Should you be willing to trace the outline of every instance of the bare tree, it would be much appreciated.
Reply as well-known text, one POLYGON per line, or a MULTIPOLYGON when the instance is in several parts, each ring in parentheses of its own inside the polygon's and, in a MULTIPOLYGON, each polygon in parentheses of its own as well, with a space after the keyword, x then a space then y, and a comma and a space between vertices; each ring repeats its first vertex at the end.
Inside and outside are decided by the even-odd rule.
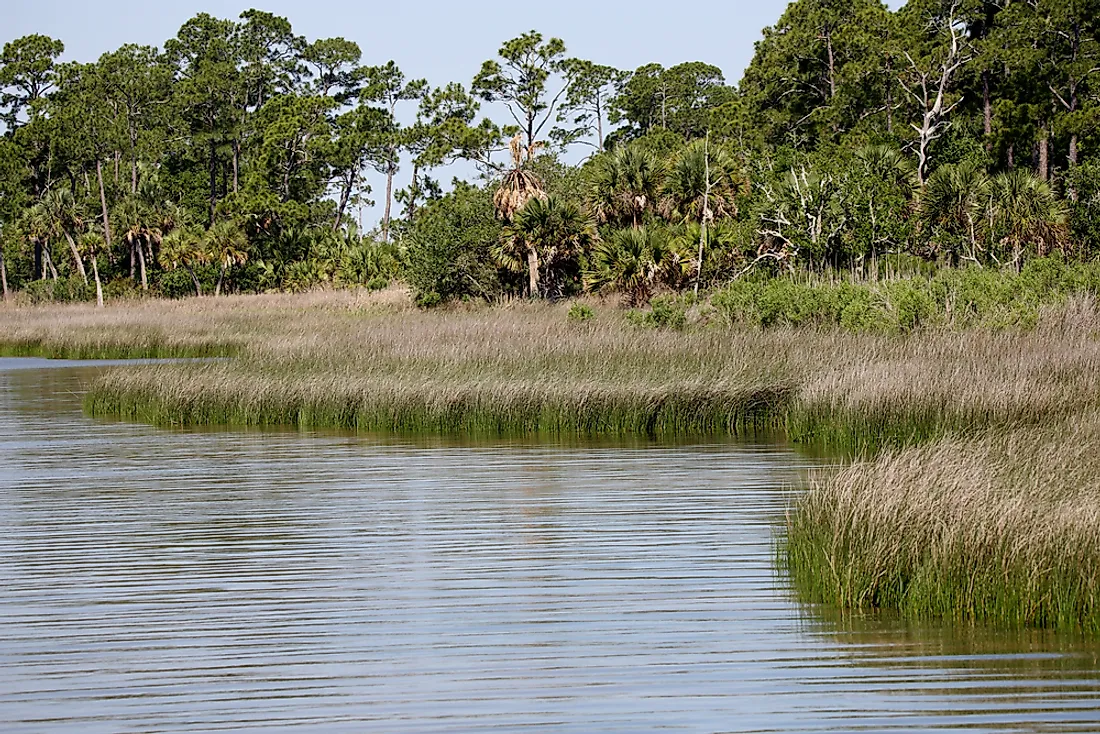
POLYGON ((946 132, 950 126, 949 116, 961 102, 961 98, 949 103, 947 98, 956 72, 972 59, 972 54, 963 36, 965 29, 958 15, 960 3, 956 0, 950 4, 944 17, 930 19, 929 26, 949 35, 950 41, 943 55, 932 53, 919 64, 908 50, 903 54, 909 65, 910 82, 899 76, 899 84, 921 110, 920 124, 910 123, 918 135, 917 146, 918 165, 916 174, 922 189, 927 179, 930 145, 946 132))

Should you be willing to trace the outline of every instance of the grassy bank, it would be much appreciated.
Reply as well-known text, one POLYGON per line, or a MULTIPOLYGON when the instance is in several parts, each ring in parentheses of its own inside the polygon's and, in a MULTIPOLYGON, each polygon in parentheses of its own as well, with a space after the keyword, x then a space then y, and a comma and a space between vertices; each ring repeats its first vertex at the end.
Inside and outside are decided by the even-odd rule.
POLYGON ((1100 460, 1089 455, 1100 436, 1100 317, 1089 291, 1041 304, 1029 328, 921 327, 910 332, 849 330, 837 325, 758 328, 692 314, 687 329, 639 327, 612 304, 590 302, 594 319, 569 318, 570 305, 537 303, 421 312, 399 291, 368 295, 346 292, 142 302, 100 310, 82 306, 20 308, 0 306, 4 349, 55 356, 236 355, 232 361, 134 366, 109 370, 86 396, 89 412, 161 424, 274 425, 474 434, 723 435, 778 428, 794 440, 832 447, 856 462, 818 476, 790 513, 783 560, 805 598, 848 607, 896 607, 907 615, 1100 630, 1097 581, 1100 460))
POLYGON ((818 476, 788 519, 783 560, 803 598, 847 608, 896 608, 909 618, 942 618, 1017 626, 1043 626, 1100 632, 1100 482, 1100 414, 1090 413, 1063 424, 994 434, 968 440, 952 438, 886 453, 870 461, 855 463, 831 474, 818 476))

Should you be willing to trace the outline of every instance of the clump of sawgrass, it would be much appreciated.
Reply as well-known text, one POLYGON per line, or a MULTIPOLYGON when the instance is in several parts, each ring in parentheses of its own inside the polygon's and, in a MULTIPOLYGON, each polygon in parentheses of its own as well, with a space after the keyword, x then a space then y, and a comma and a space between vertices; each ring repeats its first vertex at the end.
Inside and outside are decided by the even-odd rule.
POLYGON ((1014 626, 1037 626, 1100 631, 1100 457, 1094 449, 1100 439, 1100 414, 1093 412, 1072 422, 1052 427, 1023 429, 971 439, 948 438, 917 447, 888 451, 875 459, 816 474, 809 489, 788 514, 781 558, 802 598, 852 609, 894 608, 910 619, 939 618, 1014 626))

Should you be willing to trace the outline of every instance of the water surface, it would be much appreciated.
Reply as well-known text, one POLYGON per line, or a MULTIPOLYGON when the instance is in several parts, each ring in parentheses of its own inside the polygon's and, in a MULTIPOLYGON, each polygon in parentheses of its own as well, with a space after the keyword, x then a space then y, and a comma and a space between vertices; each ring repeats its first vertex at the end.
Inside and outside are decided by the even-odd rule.
POLYGON ((562 732, 1100 731, 1100 646, 1050 633, 908 625, 882 618, 847 619, 797 605, 774 570, 773 532, 808 460, 783 445, 493 442, 369 438, 323 433, 164 430, 88 419, 79 410, 80 392, 101 366, 0 360, 0 732, 362 731, 411 732, 540 730, 562 732))

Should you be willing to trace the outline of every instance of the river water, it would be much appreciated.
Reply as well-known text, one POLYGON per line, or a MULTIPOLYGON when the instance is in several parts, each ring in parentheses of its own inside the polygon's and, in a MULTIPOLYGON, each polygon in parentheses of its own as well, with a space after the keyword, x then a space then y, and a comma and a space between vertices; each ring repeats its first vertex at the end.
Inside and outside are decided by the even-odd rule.
POLYGON ((657 445, 641 443, 471 443, 439 439, 378 439, 323 433, 164 430, 88 419, 79 411, 80 392, 101 366, 0 359, 0 732, 294 731, 343 732, 545 731, 584 732, 1100 731, 1100 645, 1045 633, 911 625, 883 618, 847 618, 798 605, 774 569, 774 533, 808 459, 779 444, 657 445))

